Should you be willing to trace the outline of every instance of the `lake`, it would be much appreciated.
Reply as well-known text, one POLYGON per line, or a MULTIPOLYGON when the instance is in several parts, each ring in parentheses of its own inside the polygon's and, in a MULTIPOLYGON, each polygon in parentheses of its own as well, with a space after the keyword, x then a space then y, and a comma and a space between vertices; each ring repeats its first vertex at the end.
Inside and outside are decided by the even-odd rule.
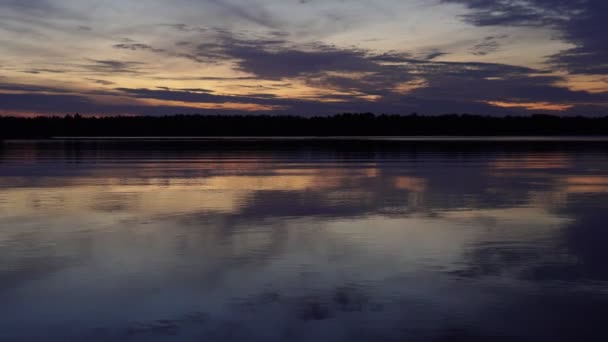
POLYGON ((0 341, 543 341, 608 340, 608 141, 600 139, 424 139, 129 139, 6 141, 0 147, 0 341))

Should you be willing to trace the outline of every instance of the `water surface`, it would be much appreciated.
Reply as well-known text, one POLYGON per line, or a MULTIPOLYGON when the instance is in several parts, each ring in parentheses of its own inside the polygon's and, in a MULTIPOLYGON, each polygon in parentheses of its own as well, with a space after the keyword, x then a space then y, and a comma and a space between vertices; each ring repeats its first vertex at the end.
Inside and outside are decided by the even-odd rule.
POLYGON ((559 142, 553 139, 494 141, 350 141, 223 140, 205 141, 116 141, 112 140, 3 142, 0 153, 0 341, 487 341, 543 341, 608 340, 605 321, 608 316, 608 149, 605 141, 559 142))

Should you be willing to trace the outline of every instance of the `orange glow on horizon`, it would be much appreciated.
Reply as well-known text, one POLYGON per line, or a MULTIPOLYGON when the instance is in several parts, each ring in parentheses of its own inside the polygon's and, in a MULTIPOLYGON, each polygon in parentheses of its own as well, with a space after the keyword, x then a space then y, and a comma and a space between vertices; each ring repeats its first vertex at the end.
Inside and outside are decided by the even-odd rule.
POLYGON ((73 115, 78 114, 88 118, 96 117, 98 118, 112 116, 124 116, 135 117, 144 115, 145 114, 130 113, 126 112, 122 113, 99 113, 73 112, 60 112, 22 111, 4 110, 0 110, 0 116, 9 117, 27 118, 46 117, 63 117, 67 115, 73 115))

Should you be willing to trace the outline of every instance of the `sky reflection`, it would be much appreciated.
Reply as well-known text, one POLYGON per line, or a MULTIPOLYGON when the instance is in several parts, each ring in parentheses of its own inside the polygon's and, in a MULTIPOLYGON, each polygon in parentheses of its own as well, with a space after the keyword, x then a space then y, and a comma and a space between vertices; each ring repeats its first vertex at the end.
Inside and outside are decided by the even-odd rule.
POLYGON ((252 151, 245 158, 239 151, 207 152, 203 150, 183 150, 179 156, 167 151, 107 148, 82 148, 78 158, 68 158, 64 145, 18 147, 29 153, 15 153, 15 146, 4 146, 0 155, 0 293, 1 303, 0 340, 25 341, 43 339, 152 341, 157 340, 391 340, 395 339, 476 341, 491 338, 518 340, 541 338, 566 341, 584 332, 605 337, 602 320, 607 312, 608 270, 605 265, 607 183, 608 156, 603 148, 569 151, 500 149, 480 151, 411 150, 371 151, 367 154, 327 149, 291 152, 266 150, 252 151))

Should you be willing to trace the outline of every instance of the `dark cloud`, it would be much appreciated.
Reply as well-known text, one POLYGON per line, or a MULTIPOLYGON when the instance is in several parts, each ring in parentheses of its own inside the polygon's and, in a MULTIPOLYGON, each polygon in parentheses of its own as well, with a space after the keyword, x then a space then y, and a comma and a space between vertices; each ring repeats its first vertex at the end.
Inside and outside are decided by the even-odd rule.
POLYGON ((8 114, 20 112, 31 113, 40 113, 58 115, 63 115, 69 113, 77 113, 95 115, 156 115, 179 114, 197 113, 216 114, 244 114, 245 112, 225 110, 220 109, 214 110, 202 110, 185 107, 175 106, 164 106, 160 105, 152 106, 141 105, 135 103, 130 105, 120 104, 99 103, 85 95, 61 94, 42 94, 38 93, 8 94, 0 93, 0 101, 2 105, 1 113, 8 114))
POLYGON ((174 30, 181 32, 197 32, 201 33, 203 32, 207 32, 208 30, 207 28, 199 27, 194 27, 186 24, 180 23, 176 23, 178 24, 164 24, 161 26, 165 26, 173 29, 174 30))
MULTIPOLYGON (((272 112, 283 114, 328 114, 349 111, 357 111, 357 108, 372 110, 375 104, 362 100, 355 96, 332 96, 331 100, 343 102, 327 103, 322 102, 325 98, 294 99, 284 98, 280 98, 273 94, 263 93, 254 93, 242 96, 217 94, 207 90, 189 89, 173 89, 169 88, 155 89, 140 88, 140 89, 118 88, 114 90, 136 98, 187 102, 194 103, 223 104, 227 103, 248 104, 279 107, 272 112)), ((186 112, 190 113, 197 112, 207 112, 199 109, 188 109, 186 112)), ((226 112, 239 113, 239 111, 228 111, 226 112)))
POLYGON ((351 50, 343 50, 326 47, 309 51, 294 49, 285 49, 274 51, 263 50, 247 45, 237 45, 229 48, 226 52, 232 57, 238 59, 237 66, 242 71, 250 73, 266 79, 275 79, 288 78, 328 71, 345 72, 354 72, 377 71, 378 65, 366 59, 362 52, 351 50))
POLYGON ((98 84, 106 86, 113 85, 115 84, 115 82, 107 81, 108 80, 95 79, 87 78, 87 80, 92 82, 98 84))
POLYGON ((235 85, 229 86, 232 88, 250 89, 263 90, 278 90, 286 88, 293 88, 293 85, 289 83, 276 83, 278 84, 264 85, 259 85, 261 84, 253 85, 235 85))
POLYGON ((44 68, 40 69, 32 69, 24 70, 21 72, 26 73, 32 74, 51 73, 63 73, 64 71, 65 70, 55 69, 49 69, 44 68))
POLYGON ((442 56, 448 55, 448 53, 439 51, 435 52, 431 52, 427 54, 424 58, 430 60, 435 59, 442 56))
MULTIPOLYGON (((513 111, 497 109, 485 103, 470 100, 470 98, 460 99, 452 97, 439 100, 433 97, 428 97, 428 92, 415 93, 406 95, 386 94, 381 100, 373 101, 354 95, 335 95, 328 97, 297 99, 280 98, 272 94, 259 93, 241 96, 214 94, 215 93, 170 89, 137 89, 119 88, 115 90, 130 96, 142 99, 150 99, 199 103, 217 104, 230 103, 249 104, 278 107, 271 112, 278 114, 325 115, 346 112, 363 112, 370 111, 393 113, 408 113, 412 112, 437 113, 443 113, 447 107, 454 112, 491 113, 513 114, 513 111), (330 98, 333 101, 327 102, 330 98)), ((212 113, 217 111, 188 108, 190 109, 181 109, 180 113, 212 113)), ((241 112, 234 110, 225 110, 220 112, 239 114, 241 112)))
POLYGON ((245 73, 253 75, 258 79, 275 80, 299 78, 305 82, 315 86, 325 86, 335 89, 377 94, 382 88, 387 89, 394 88, 397 84, 413 79, 406 68, 402 65, 390 65, 382 63, 404 63, 412 60, 408 54, 394 52, 377 55, 365 50, 350 48, 346 49, 319 43, 304 44, 296 46, 281 39, 266 38, 258 39, 246 39, 224 34, 216 42, 199 44, 197 55, 208 60, 223 61, 230 60, 234 62, 236 69, 245 73))
POLYGON ((167 56, 174 57, 183 58, 191 60, 195 62, 203 63, 207 61, 193 54, 185 53, 170 51, 165 49, 155 48, 150 45, 136 42, 132 40, 128 40, 130 41, 113 45, 114 48, 119 49, 135 51, 147 51, 162 54, 167 56))
POLYGON ((153 79, 160 80, 194 81, 233 81, 252 80, 256 80, 259 78, 249 76, 245 77, 218 77, 198 76, 194 76, 192 77, 152 77, 153 79))
POLYGON ((119 43, 121 44, 117 44, 113 45, 114 48, 134 51, 141 50, 146 50, 154 52, 166 52, 166 50, 162 49, 156 49, 149 45, 140 43, 119 43))
POLYGON ((169 87, 158 87, 156 88, 170 91, 182 91, 186 92, 205 93, 212 93, 215 91, 206 89, 198 88, 185 88, 173 89, 169 87))
POLYGON ((277 79, 294 77, 326 71, 363 71, 372 69, 376 67, 375 63, 366 58, 367 51, 352 49, 341 49, 333 46, 317 43, 294 45, 279 36, 271 35, 264 37, 241 37, 229 32, 219 32, 212 42, 205 42, 197 45, 196 55, 209 61, 218 61, 233 60, 238 70, 252 74, 264 79, 277 79))
POLYGON ((66 91, 68 90, 52 87, 32 85, 19 84, 5 83, 0 83, 0 91, 21 92, 43 92, 62 93, 66 93, 70 91, 66 91))
POLYGON ((575 10, 582 10, 589 0, 440 0, 444 3, 455 3, 462 4, 473 10, 472 13, 464 15, 465 20, 473 24, 481 26, 508 25, 529 26, 536 26, 557 25, 569 20, 575 10))
POLYGON ((551 76, 535 76, 524 74, 507 74, 495 73, 493 77, 489 70, 469 70, 465 72, 438 74, 428 77, 428 86, 414 91, 414 93, 428 98, 449 99, 465 99, 471 101, 491 101, 536 102, 568 103, 572 104, 581 103, 606 103, 608 99, 607 94, 594 94, 583 91, 574 91, 553 85, 562 78, 551 76))
POLYGON ((485 38, 479 43, 474 46, 470 49, 471 54, 478 56, 484 56, 492 53, 497 51, 500 45, 498 41, 495 37, 491 36, 485 38))
MULTIPOLYGON (((404 98, 395 92, 396 87, 418 79, 425 79, 428 86, 414 91, 406 96, 406 102, 416 104, 425 99, 435 99, 450 102, 471 103, 471 109, 478 109, 478 103, 486 101, 541 102, 564 102, 597 103, 604 100, 606 96, 572 91, 555 85, 564 79, 554 76, 541 76, 547 72, 526 67, 492 63, 466 62, 440 62, 432 60, 444 53, 439 51, 415 58, 405 52, 393 51, 378 54, 362 49, 343 48, 317 43, 296 46, 280 39, 247 39, 224 34, 214 43, 206 43, 199 46, 199 53, 210 59, 233 60, 237 69, 261 79, 279 80, 296 78, 312 86, 352 93, 352 97, 363 95, 374 95, 383 97, 376 102, 379 108, 393 108, 390 103, 399 98, 402 103, 404 98)), ((476 54, 487 54, 498 48, 498 41, 506 36, 488 36, 475 48, 476 54)), ((397 107, 402 108, 401 103, 397 107)))
POLYGON ((608 46, 606 42, 604 32, 608 31, 608 2, 604 0, 441 0, 446 3, 459 3, 467 6, 472 12, 464 16, 465 20, 475 25, 482 26, 504 25, 509 26, 540 26, 552 27, 560 32, 560 38, 576 46, 567 50, 550 57, 550 61, 558 67, 580 74, 608 74, 608 46))
POLYGON ((105 60, 90 60, 91 64, 84 65, 82 66, 84 69, 98 73, 106 74, 119 73, 141 73, 140 69, 145 64, 141 62, 131 61, 105 60))
POLYGON ((268 104, 267 97, 261 98, 254 96, 243 96, 221 95, 217 95, 208 90, 193 89, 175 90, 169 88, 157 89, 139 89, 119 88, 115 90, 134 96, 138 98, 143 98, 165 100, 199 103, 225 103, 229 102, 234 103, 245 103, 268 104))

